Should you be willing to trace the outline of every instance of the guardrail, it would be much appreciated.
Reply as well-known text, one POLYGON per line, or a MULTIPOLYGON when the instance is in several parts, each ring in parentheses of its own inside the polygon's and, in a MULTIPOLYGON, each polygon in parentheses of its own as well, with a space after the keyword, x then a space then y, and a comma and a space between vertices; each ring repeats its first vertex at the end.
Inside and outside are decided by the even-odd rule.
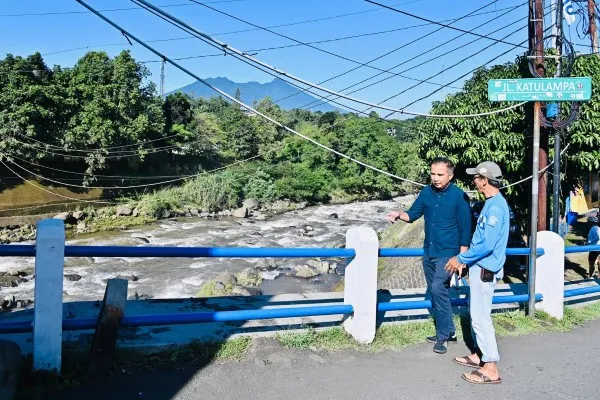
MULTIPOLYGON (((62 331, 95 329, 97 318, 62 319, 62 292, 64 257, 211 257, 294 258, 331 257, 348 259, 345 278, 344 304, 248 310, 201 312, 155 315, 123 316, 120 326, 141 326, 187 324, 208 322, 246 321, 256 319, 286 318, 325 315, 346 315, 343 328, 359 342, 371 342, 375 336, 376 312, 424 309, 432 307, 430 300, 377 302, 377 261, 379 257, 418 257, 423 255, 423 248, 379 248, 377 236, 372 229, 364 227, 351 228, 347 233, 346 248, 243 248, 124 246, 65 246, 64 226, 62 221, 52 219, 41 221, 38 225, 36 245, 0 245, 0 256, 36 257, 36 282, 45 282, 35 287, 35 299, 44 299, 35 303, 33 324, 28 321, 0 322, 0 333, 17 333, 34 332, 34 343, 45 343, 34 348, 34 366, 38 369, 51 369, 60 368, 60 352, 62 341, 62 331)), ((536 250, 539 257, 535 296, 540 308, 561 319, 564 298, 585 294, 600 292, 600 287, 564 290, 563 272, 564 266, 555 260, 564 259, 564 253, 600 250, 600 245, 564 247, 561 237, 550 232, 540 232, 537 239, 541 247, 536 250), (561 286, 559 291, 556 284, 559 274, 561 286)), ((530 297, 526 294, 494 296, 493 304, 518 303, 527 302, 530 297)), ((507 250, 507 256, 529 256, 530 248, 512 248, 507 250)), ((453 306, 468 306, 468 298, 451 299, 453 306)))

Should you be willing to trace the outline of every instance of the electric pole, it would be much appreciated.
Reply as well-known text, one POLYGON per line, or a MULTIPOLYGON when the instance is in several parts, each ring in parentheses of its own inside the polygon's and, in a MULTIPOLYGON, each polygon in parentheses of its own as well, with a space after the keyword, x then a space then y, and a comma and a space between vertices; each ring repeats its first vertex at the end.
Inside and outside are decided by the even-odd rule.
POLYGON ((161 63, 160 80, 160 97, 163 98, 164 98, 164 94, 165 74, 165 65, 166 61, 164 58, 161 63))
MULTIPOLYGON (((544 20, 544 0, 535 0, 534 24, 535 28, 535 63, 537 72, 543 78, 545 74, 544 61, 544 30, 543 26, 544 20)), ((547 229, 547 213, 548 205, 547 201, 548 193, 547 175, 544 171, 539 177, 538 209, 539 214, 537 224, 537 230, 542 231, 547 229)), ((547 134, 540 134, 539 151, 539 170, 545 169, 548 164, 548 144, 549 142, 547 134)), ((536 102, 534 107, 538 107, 538 117, 541 112, 541 103, 536 102)), ((540 130, 540 123, 539 118, 535 123, 540 130)))
POLYGON ((596 9, 595 0, 588 0, 589 27, 590 39, 591 40, 592 50, 594 54, 598 54, 598 41, 596 25, 596 9))
MULTIPOLYGON (((554 154, 553 177, 553 214, 552 225, 554 233, 559 233, 560 215, 560 160, 561 144, 560 131, 554 127, 554 154)), ((552 11, 555 21, 554 28, 556 37, 555 48, 556 46, 557 56, 556 71, 555 76, 557 77, 561 76, 562 70, 562 58, 563 32, 562 28, 563 20, 563 16, 562 12, 563 8, 563 0, 554 0, 554 4, 555 8, 552 11)), ((560 113, 560 107, 558 111, 560 113)))
MULTIPOLYGON (((533 118, 533 135, 532 158, 532 181, 530 218, 530 232, 529 243, 530 251, 528 273, 528 304, 527 313, 532 317, 535 313, 535 273, 537 254, 537 235, 538 229, 541 225, 541 230, 545 230, 546 196, 546 186, 540 187, 543 180, 540 176, 539 172, 541 164, 540 159, 543 151, 540 145, 540 122, 541 106, 540 102, 534 102, 533 118), (543 217, 543 224, 540 223, 543 217), (543 207, 539 206, 543 203, 543 207)), ((529 0, 529 13, 530 27, 529 31, 530 41, 530 49, 533 50, 535 67, 537 73, 543 76, 543 0, 529 0)))

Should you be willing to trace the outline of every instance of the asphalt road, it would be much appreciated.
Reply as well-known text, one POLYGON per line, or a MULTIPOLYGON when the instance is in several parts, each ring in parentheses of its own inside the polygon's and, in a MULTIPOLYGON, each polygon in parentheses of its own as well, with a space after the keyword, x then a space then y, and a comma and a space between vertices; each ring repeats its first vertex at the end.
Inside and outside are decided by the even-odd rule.
POLYGON ((210 364, 201 369, 197 367, 180 370, 168 370, 114 378, 46 395, 43 399, 110 399, 117 400, 220 399, 376 399, 381 400, 390 399, 471 399, 475 400, 514 399, 600 399, 600 319, 570 332, 499 339, 499 346, 502 358, 499 368, 504 382, 499 385, 472 385, 460 379, 461 372, 470 370, 450 362, 453 356, 469 354, 463 343, 452 345, 446 355, 437 355, 431 351, 431 345, 420 345, 401 350, 376 353, 349 351, 326 353, 307 350, 285 350, 272 340, 260 339, 246 358, 240 362, 233 361, 210 364))

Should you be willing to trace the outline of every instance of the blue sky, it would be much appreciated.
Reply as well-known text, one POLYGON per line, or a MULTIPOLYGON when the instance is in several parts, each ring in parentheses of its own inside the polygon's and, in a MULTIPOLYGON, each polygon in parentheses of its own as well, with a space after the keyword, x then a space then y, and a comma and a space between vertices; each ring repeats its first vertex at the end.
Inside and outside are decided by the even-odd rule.
MULTIPOLYGON (((313 45, 347 58, 363 63, 440 28, 434 25, 410 27, 426 23, 360 0, 304 0, 300 1, 262 0, 207 0, 210 6, 262 26, 271 26, 335 16, 341 17, 271 29, 304 42, 330 39, 394 29, 407 28, 399 31, 313 45)), ((158 83, 160 66, 157 57, 137 44, 131 46, 119 32, 73 0, 3 0, 0 12, 0 53, 25 56, 39 50, 48 65, 72 66, 87 50, 102 50, 113 56, 124 49, 130 49, 137 60, 144 61, 152 73, 151 79, 158 83)), ((427 79, 432 76, 430 83, 425 83, 384 104, 395 107, 401 107, 510 49, 510 45, 497 43, 486 49, 493 41, 469 35, 465 35, 420 57, 415 57, 445 41, 460 36, 461 32, 445 28, 374 62, 373 66, 384 69, 400 64, 397 72, 434 57, 431 62, 402 74, 413 79, 427 79), (462 64, 450 69, 451 65, 463 60, 462 64), (443 52, 460 48, 442 57, 443 52)), ((474 31, 499 39, 518 30, 504 40, 516 44, 526 39, 527 6, 525 0, 452 0, 380 0, 386 4, 435 21, 458 18, 488 4, 481 12, 490 13, 461 20, 452 25, 465 30, 487 23, 474 31), (505 8, 523 5, 510 12, 505 8)), ((186 0, 148 0, 154 4, 201 30, 241 50, 250 50, 292 44, 290 40, 259 30, 237 33, 226 33, 253 28, 241 22, 186 0)), ((358 65, 305 46, 284 49, 257 52, 256 57, 274 66, 310 81, 320 82, 358 65)), ((267 82, 274 78, 231 57, 219 56, 184 60, 180 62, 202 78, 223 76, 238 82, 256 81, 267 82)), ((135 9, 103 12, 107 16, 143 40, 153 40, 184 37, 188 35, 144 10, 135 9)), ((151 43, 155 48, 171 57, 184 57, 216 53, 215 49, 196 39, 186 39, 151 43)), ((397 76, 384 82, 353 94, 353 96, 377 103, 418 82, 397 76)), ((322 85, 334 90, 339 90, 379 72, 362 66, 356 71, 322 85)), ((193 78, 167 65, 165 87, 167 92, 193 82, 193 78)), ((126 0, 88 0, 88 4, 99 10, 137 8, 136 4, 126 0)), ((433 100, 438 100, 458 89, 448 88, 409 107, 416 112, 428 111, 433 100)), ((525 49, 514 49, 493 64, 514 60, 525 49)), ((451 86, 462 87, 463 79, 451 86)))

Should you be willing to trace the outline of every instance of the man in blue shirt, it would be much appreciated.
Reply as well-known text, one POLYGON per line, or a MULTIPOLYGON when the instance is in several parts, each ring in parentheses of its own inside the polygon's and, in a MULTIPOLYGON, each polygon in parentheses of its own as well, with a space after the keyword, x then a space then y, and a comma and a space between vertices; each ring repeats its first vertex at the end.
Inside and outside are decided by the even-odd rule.
POLYGON ((488 161, 480 164, 474 168, 467 169, 467 173, 473 176, 473 180, 479 192, 485 196, 486 202, 478 218, 474 235, 467 251, 449 260, 446 268, 448 272, 455 272, 462 274, 462 269, 468 266, 470 287, 469 302, 469 310, 471 318, 472 334, 476 347, 475 351, 471 355, 464 357, 456 357, 452 360, 461 365, 479 369, 468 374, 464 373, 462 377, 470 383, 483 384, 500 383, 501 379, 496 364, 500 358, 498 351, 493 323, 491 318, 492 300, 496 281, 502 278, 510 227, 510 214, 508 204, 500 193, 499 188, 501 184, 502 174, 501 170, 497 164, 488 161))
POLYGON ((431 298, 433 315, 436 328, 436 335, 426 339, 430 342, 435 343, 433 351, 442 354, 446 353, 448 341, 457 342, 456 329, 453 321, 449 290, 449 284, 452 273, 448 273, 445 269, 446 264, 450 258, 466 250, 471 238, 471 215, 468 198, 464 192, 451 182, 454 170, 454 164, 446 158, 435 158, 430 165, 431 185, 425 187, 407 212, 393 212, 388 215, 388 219, 393 223, 399 219, 411 223, 423 216, 425 220, 425 233, 423 263, 424 273, 427 284, 427 297, 431 298))

